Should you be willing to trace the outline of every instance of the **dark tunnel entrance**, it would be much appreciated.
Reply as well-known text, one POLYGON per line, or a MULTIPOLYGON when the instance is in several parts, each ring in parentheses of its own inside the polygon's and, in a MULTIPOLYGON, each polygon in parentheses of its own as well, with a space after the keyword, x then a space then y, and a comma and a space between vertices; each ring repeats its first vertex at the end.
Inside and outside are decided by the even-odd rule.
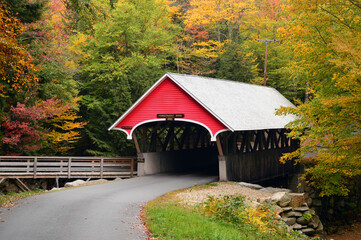
POLYGON ((218 150, 215 142, 211 142, 211 138, 207 129, 200 125, 191 122, 175 121, 157 121, 143 124, 137 127, 133 133, 133 138, 138 148, 138 176, 160 173, 170 173, 183 174, 194 173, 212 175, 218 175, 218 150))

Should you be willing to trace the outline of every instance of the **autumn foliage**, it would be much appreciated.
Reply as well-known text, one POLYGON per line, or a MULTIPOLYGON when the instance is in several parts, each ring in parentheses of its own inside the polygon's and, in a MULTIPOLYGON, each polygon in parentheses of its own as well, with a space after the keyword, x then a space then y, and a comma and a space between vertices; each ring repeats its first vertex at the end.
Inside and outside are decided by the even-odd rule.
POLYGON ((17 18, 11 16, 4 3, 0 2, 0 93, 3 97, 5 92, 10 91, 19 91, 34 85, 39 80, 34 73, 36 67, 33 62, 33 59, 28 50, 23 46, 18 43, 19 37, 23 28, 20 22, 17 18))
POLYGON ((283 160, 308 158, 312 163, 307 170, 305 179, 325 195, 347 195, 349 181, 361 175, 361 81, 361 5, 359 1, 347 0, 163 0, 48 0, 31 1, 25 0, 5 0, 0 3, 0 148, 3 154, 46 154, 107 155, 114 156, 135 154, 134 145, 115 132, 105 130, 123 113, 161 76, 167 71, 221 78, 257 84, 262 84, 265 59, 265 44, 256 40, 275 39, 268 44, 267 85, 275 88, 297 105, 296 109, 280 109, 279 114, 294 114, 298 116, 298 120, 290 124, 291 136, 301 141, 301 147, 295 152, 286 155, 283 160), (24 11, 31 8, 36 10, 34 16, 24 11))
POLYGON ((325 0, 319 1, 304 0, 300 1, 294 1, 291 10, 295 17, 294 22, 285 34, 289 39, 289 45, 295 53, 295 60, 292 65, 295 74, 302 73, 305 84, 309 85, 308 89, 309 101, 302 103, 295 109, 281 109, 280 113, 292 113, 298 116, 298 120, 290 124, 292 131, 290 135, 301 140, 301 148, 295 152, 285 156, 283 160, 295 158, 301 160, 311 156, 312 166, 307 169, 305 178, 312 186, 321 189, 321 195, 348 195, 348 182, 361 174, 361 81, 361 50, 359 42, 361 38, 361 6, 355 1, 342 0, 330 1, 325 0))
POLYGON ((1 127, 3 129, 4 135, 2 142, 2 147, 5 154, 21 154, 22 152, 33 153, 45 146, 46 148, 46 141, 52 143, 55 152, 63 152, 71 148, 70 145, 79 138, 79 134, 78 130, 83 127, 86 123, 76 121, 79 117, 75 115, 72 110, 71 105, 62 103, 60 100, 50 99, 38 102, 32 106, 26 106, 26 104, 17 103, 15 107, 11 106, 10 110, 11 114, 6 118, 1 127), (48 124, 48 128, 45 127, 47 122, 48 124))

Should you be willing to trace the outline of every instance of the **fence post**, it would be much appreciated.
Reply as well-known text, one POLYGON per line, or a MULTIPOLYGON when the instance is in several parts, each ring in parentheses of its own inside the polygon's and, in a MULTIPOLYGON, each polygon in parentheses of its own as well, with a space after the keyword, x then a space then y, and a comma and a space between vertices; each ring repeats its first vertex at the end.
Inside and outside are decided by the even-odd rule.
POLYGON ((72 158, 69 158, 68 163, 68 179, 70 179, 71 175, 71 164, 72 158))
POLYGON ((102 157, 100 160, 100 177, 102 180, 103 176, 103 168, 104 160, 102 157))
POLYGON ((132 157, 131 162, 131 177, 133 177, 134 173, 134 160, 132 157))
POLYGON ((34 176, 33 174, 34 180, 36 178, 37 170, 37 157, 34 158, 33 166, 33 170, 34 176))

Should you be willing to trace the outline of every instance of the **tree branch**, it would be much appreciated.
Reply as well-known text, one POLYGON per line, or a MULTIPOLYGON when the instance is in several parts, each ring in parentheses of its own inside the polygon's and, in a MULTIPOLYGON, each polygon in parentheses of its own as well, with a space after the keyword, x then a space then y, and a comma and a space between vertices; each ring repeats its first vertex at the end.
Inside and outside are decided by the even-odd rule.
POLYGON ((324 11, 332 16, 338 20, 338 22, 350 29, 353 30, 354 30, 353 28, 342 21, 339 17, 327 10, 321 7, 320 9, 324 11))
POLYGON ((357 4, 354 0, 348 0, 351 4, 361 9, 361 5, 357 4))

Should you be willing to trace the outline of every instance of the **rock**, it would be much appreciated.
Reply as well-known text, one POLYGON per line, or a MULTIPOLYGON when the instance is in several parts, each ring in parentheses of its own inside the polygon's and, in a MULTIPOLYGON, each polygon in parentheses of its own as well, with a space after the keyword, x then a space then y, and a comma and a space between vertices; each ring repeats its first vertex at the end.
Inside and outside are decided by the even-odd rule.
POLYGON ((313 199, 309 197, 305 200, 308 206, 311 206, 312 205, 313 199))
POLYGON ((278 188, 269 187, 260 189, 262 191, 272 193, 283 192, 287 192, 287 193, 291 192, 291 190, 284 188, 278 188))
POLYGON ((284 207, 282 208, 283 212, 287 212, 292 210, 292 207, 284 207))
POLYGON ((273 205, 270 207, 272 208, 270 209, 278 214, 282 213, 283 211, 283 209, 277 205, 273 205))
POLYGON ((76 180, 72 182, 67 182, 64 187, 66 188, 70 187, 74 187, 79 186, 86 183, 85 182, 84 180, 76 180))
POLYGON ((310 209, 304 213, 309 214, 313 215, 312 216, 316 215, 316 213, 314 209, 310 209))
POLYGON ((255 184, 244 182, 239 182, 238 184, 241 186, 253 189, 259 190, 263 188, 261 185, 255 184))
POLYGON ((290 203, 291 199, 291 198, 287 192, 278 192, 274 194, 271 198, 272 203, 276 203, 277 204, 281 207, 285 207, 290 203))
POLYGON ((262 203, 271 203, 271 199, 269 198, 259 198, 258 197, 257 202, 262 203))
POLYGON ((324 229, 322 222, 320 220, 318 227, 317 226, 316 230, 318 233, 322 233, 324 229))
POLYGON ((301 232, 309 236, 313 236, 311 235, 315 234, 315 230, 312 228, 304 228, 306 229, 302 229, 301 232))
POLYGON ((296 223, 291 226, 293 230, 298 230, 302 229, 302 225, 301 225, 297 223, 296 223))
POLYGON ((95 184, 99 183, 103 183, 108 182, 107 180, 103 179, 99 179, 95 180, 92 180, 87 183, 90 183, 95 184))
POLYGON ((293 207, 298 207, 303 206, 301 205, 305 203, 304 193, 289 193, 290 198, 291 196, 291 201, 289 205, 293 207))
POLYGON ((320 221, 319 216, 316 215, 312 217, 310 223, 309 221, 308 226, 313 227, 311 228, 317 229, 320 223, 320 221))
POLYGON ((283 214, 283 217, 301 217, 302 215, 302 213, 293 211, 289 211, 291 212, 287 212, 283 214))
POLYGON ((291 226, 295 224, 296 222, 296 218, 290 217, 292 218, 285 218, 283 219, 288 226, 291 226))
POLYGON ((295 207, 297 208, 293 208, 293 211, 305 212, 311 209, 308 208, 310 207, 295 207))
POLYGON ((297 220, 296 220, 298 224, 305 225, 307 225, 310 221, 311 220, 306 220, 305 218, 301 216, 302 217, 297 218, 297 220))
POLYGON ((58 188, 54 187, 49 191, 53 191, 60 190, 62 188, 58 188))

